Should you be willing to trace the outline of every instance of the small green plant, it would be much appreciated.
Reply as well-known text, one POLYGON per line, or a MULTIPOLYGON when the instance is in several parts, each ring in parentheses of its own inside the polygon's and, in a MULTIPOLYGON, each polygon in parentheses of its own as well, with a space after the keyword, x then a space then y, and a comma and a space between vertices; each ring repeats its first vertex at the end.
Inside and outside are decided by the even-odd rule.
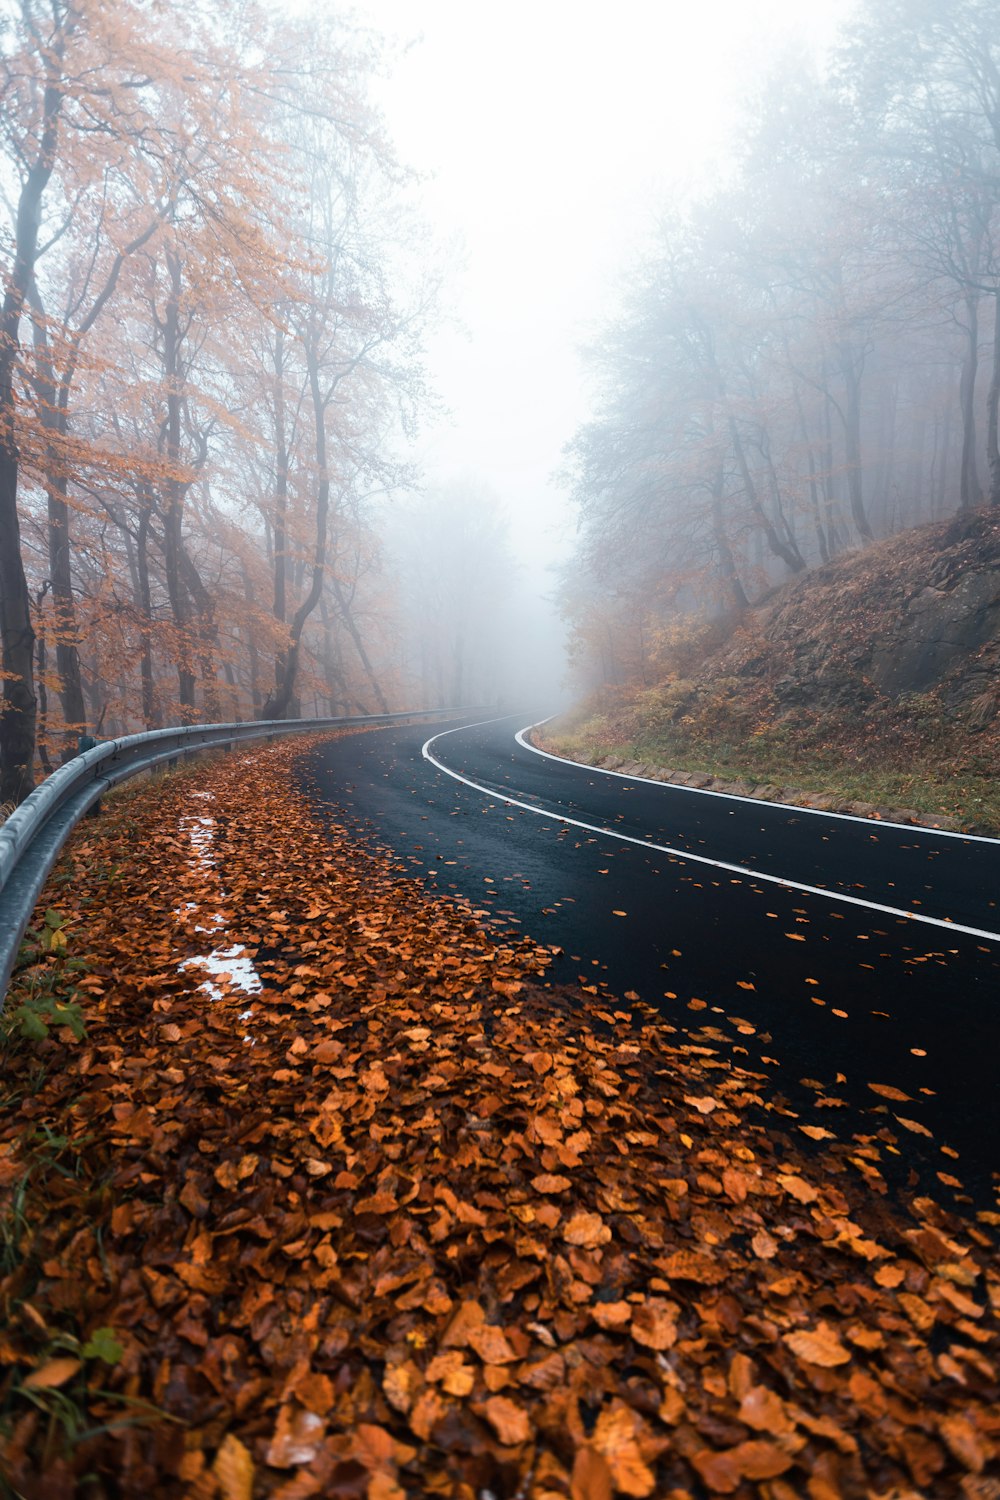
POLYGON ((2 1019, 7 1035, 36 1041, 48 1038, 52 1027, 66 1026, 77 1041, 85 1035, 84 1017, 72 975, 86 969, 86 964, 69 950, 70 934, 64 918, 51 907, 45 913, 41 927, 27 931, 22 942, 12 979, 11 993, 12 1003, 2 1019))
POLYGON ((31 1403, 48 1419, 43 1439, 43 1461, 47 1463, 60 1453, 67 1455, 79 1444, 99 1434, 160 1420, 166 1415, 148 1403, 99 1386, 99 1366, 113 1367, 119 1363, 125 1350, 113 1327, 99 1327, 83 1342, 68 1332, 52 1338, 35 1363, 8 1391, 8 1404, 11 1414, 19 1400, 31 1403), (122 1415, 94 1423, 93 1406, 105 1409, 124 1408, 122 1415))

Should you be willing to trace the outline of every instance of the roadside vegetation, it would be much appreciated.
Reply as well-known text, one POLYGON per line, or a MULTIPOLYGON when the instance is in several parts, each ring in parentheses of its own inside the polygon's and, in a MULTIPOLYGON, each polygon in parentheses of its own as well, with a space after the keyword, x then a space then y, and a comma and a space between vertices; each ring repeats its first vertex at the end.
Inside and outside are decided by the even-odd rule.
POLYGON ((938 735, 930 731, 917 749, 894 740, 875 745, 863 725, 835 743, 827 727, 806 718, 755 728, 743 735, 731 726, 666 722, 671 693, 652 689, 633 696, 607 691, 535 732, 533 739, 543 748, 575 760, 617 768, 623 763, 646 774, 675 780, 667 771, 721 783, 718 788, 871 816, 902 818, 944 828, 960 828, 1000 835, 1000 790, 992 757, 984 752, 956 756, 952 745, 937 746, 938 735))
POLYGON ((634 629, 635 650, 622 656, 614 677, 571 712, 535 731, 538 742, 573 759, 707 778, 769 798, 1000 834, 1000 520, 993 510, 982 510, 949 522, 926 525, 843 556, 780 587, 742 615, 657 622, 655 601, 642 608, 634 629))

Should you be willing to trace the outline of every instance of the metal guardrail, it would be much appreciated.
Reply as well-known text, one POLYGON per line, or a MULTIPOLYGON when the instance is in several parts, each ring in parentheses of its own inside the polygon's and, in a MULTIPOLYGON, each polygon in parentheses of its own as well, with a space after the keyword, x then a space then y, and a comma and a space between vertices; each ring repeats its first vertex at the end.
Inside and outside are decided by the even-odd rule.
POLYGON ((413 719, 463 716, 477 709, 436 709, 369 716, 188 726, 152 731, 105 742, 78 755, 46 778, 0 827, 0 1010, 20 945, 35 904, 67 838, 92 805, 116 785, 163 762, 173 762, 212 748, 230 750, 237 744, 335 728, 373 726, 413 719))

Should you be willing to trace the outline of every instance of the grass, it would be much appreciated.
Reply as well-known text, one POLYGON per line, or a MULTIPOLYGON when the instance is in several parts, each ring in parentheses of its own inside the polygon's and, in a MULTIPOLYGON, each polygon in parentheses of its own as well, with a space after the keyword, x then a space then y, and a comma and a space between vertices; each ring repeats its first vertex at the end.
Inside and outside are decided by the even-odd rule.
POLYGON ((611 754, 660 768, 714 776, 727 781, 740 780, 810 797, 830 797, 839 802, 863 802, 882 810, 911 810, 930 818, 953 818, 978 830, 1000 834, 1000 780, 991 772, 987 759, 976 754, 949 755, 947 746, 931 742, 921 754, 907 742, 894 753, 892 745, 817 746, 813 732, 793 730, 786 723, 736 739, 712 741, 686 733, 681 725, 653 730, 640 724, 623 725, 612 716, 597 714, 584 718, 569 715, 546 726, 545 744, 558 754, 592 763, 611 754))

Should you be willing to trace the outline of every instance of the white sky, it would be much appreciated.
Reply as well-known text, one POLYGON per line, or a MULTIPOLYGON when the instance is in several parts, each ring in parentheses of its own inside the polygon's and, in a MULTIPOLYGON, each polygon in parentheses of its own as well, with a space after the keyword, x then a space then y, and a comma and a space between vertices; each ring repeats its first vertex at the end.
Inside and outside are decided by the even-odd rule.
POLYGON ((573 523, 566 495, 552 480, 563 450, 589 409, 576 349, 614 308, 616 278, 635 252, 658 207, 673 197, 706 189, 717 175, 744 96, 790 39, 821 50, 830 40, 849 0, 549 0, 354 0, 357 16, 390 38, 412 43, 377 93, 402 160, 432 177, 422 193, 425 214, 438 238, 463 238, 465 267, 449 290, 449 305, 466 331, 442 330, 429 342, 429 375, 452 415, 426 432, 418 454, 430 479, 472 472, 497 490, 511 517, 513 545, 541 587, 543 565, 566 551, 573 523))

